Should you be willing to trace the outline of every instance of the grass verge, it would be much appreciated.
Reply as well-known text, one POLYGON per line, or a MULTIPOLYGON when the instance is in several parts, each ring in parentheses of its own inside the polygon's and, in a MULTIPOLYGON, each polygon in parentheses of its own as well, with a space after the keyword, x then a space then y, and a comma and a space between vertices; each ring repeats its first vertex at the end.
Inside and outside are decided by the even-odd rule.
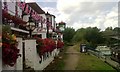
POLYGON ((99 59, 97 57, 89 55, 84 53, 80 53, 78 64, 78 67, 77 65, 76 70, 116 70, 110 66, 99 59))
POLYGON ((78 52, 80 52, 80 43, 77 43, 74 47, 74 49, 78 52))

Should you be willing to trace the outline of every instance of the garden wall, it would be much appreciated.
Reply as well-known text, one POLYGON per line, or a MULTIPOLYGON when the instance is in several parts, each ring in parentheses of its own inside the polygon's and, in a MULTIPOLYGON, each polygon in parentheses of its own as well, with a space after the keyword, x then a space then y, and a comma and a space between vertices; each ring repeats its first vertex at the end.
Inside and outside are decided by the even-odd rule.
POLYGON ((3 63, 2 66, 2 70, 23 70, 23 53, 26 53, 24 54, 25 56, 25 61, 26 67, 33 68, 35 69, 33 70, 42 70, 48 66, 54 59, 54 57, 58 55, 59 51, 59 49, 55 48, 57 49, 55 49, 50 53, 51 52, 45 53, 45 55, 41 57, 43 58, 40 58, 37 52, 36 47, 36 40, 35 39, 23 40, 21 39, 23 38, 17 38, 18 43, 18 47, 20 50, 21 57, 18 58, 15 66, 12 67, 4 65, 3 63), (24 51, 23 49, 24 47, 24 51))
POLYGON ((45 55, 40 58, 37 52, 36 47, 36 40, 25 40, 25 58, 26 62, 25 60, 27 66, 33 68, 35 69, 33 70, 42 70, 48 66, 54 59, 54 57, 58 55, 59 51, 57 48, 52 51, 50 54, 50 52, 43 54, 45 55), (41 62, 40 63, 40 61, 41 61, 41 62))

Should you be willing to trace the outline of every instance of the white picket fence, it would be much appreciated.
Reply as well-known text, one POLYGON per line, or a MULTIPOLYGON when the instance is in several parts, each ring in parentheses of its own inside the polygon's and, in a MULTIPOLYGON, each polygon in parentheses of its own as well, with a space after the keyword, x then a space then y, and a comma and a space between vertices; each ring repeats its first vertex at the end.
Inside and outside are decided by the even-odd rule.
POLYGON ((7 66, 3 64, 2 65, 2 70, 23 70, 23 50, 25 53, 25 63, 27 67, 34 68, 34 70, 42 70, 48 66, 54 59, 54 57, 58 55, 59 54, 59 50, 57 48, 52 51, 50 55, 50 53, 45 53, 44 57, 43 55, 42 58, 40 58, 37 52, 36 47, 36 40, 35 39, 23 40, 21 39, 23 38, 17 38, 18 42, 18 47, 20 50, 21 57, 18 58, 17 61, 16 65, 13 67, 7 66), (24 46, 23 44, 24 42, 24 46), (24 51, 23 49, 24 47, 24 51))

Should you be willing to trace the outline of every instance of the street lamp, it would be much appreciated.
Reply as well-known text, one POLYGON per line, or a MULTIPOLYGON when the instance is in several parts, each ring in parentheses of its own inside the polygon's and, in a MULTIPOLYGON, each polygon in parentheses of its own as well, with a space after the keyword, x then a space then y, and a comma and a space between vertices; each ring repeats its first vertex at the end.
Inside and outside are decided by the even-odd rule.
POLYGON ((30 39, 32 36, 32 32, 35 28, 35 25, 32 19, 31 15, 30 15, 28 23, 30 24, 25 28, 28 30, 29 30, 30 39))
POLYGON ((49 20, 50 14, 48 12, 46 13, 47 23, 46 21, 47 27, 47 38, 49 38, 49 20))

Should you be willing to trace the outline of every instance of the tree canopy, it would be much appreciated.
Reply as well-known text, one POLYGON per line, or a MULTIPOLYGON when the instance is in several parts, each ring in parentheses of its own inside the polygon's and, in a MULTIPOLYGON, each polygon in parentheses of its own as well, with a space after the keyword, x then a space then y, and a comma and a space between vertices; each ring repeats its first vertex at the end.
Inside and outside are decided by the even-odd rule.
POLYGON ((63 35, 63 40, 67 42, 71 42, 71 40, 73 37, 75 33, 75 30, 73 28, 69 27, 65 28, 65 29, 63 33, 64 37, 63 35))
POLYGON ((85 43, 89 45, 94 48, 96 48, 97 45, 108 45, 109 47, 109 45, 114 43, 115 42, 117 41, 111 40, 111 36, 118 36, 119 33, 120 35, 119 31, 120 33, 120 28, 119 27, 111 28, 113 27, 108 27, 104 30, 106 31, 102 31, 96 27, 93 27, 81 28, 76 31, 72 28, 68 27, 67 27, 64 32, 63 35, 64 33, 64 41, 69 42, 78 42, 85 43))

